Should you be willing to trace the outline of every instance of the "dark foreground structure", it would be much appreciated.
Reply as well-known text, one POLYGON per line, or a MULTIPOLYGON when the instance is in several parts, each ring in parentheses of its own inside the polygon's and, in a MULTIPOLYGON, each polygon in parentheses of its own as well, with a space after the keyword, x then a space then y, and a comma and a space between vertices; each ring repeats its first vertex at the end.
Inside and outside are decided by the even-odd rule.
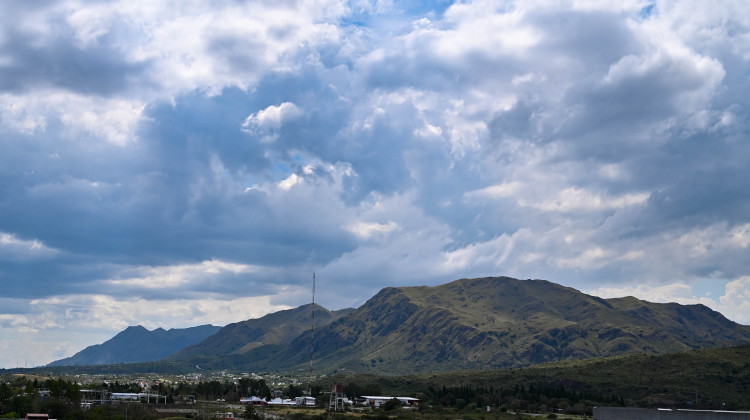
POLYGON ((594 407, 593 412, 593 419, 596 420, 750 420, 750 411, 720 411, 698 410, 647 409, 641 408, 615 407, 594 407))

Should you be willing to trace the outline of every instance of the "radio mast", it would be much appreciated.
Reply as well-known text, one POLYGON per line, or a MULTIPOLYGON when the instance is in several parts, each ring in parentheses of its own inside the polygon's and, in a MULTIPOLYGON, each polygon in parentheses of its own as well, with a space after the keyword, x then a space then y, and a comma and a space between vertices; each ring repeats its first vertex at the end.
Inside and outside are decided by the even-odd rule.
POLYGON ((311 315, 311 332, 310 355, 310 394, 312 397, 313 366, 314 341, 315 311, 315 287, 316 279, 315 272, 313 272, 312 298, 311 315))

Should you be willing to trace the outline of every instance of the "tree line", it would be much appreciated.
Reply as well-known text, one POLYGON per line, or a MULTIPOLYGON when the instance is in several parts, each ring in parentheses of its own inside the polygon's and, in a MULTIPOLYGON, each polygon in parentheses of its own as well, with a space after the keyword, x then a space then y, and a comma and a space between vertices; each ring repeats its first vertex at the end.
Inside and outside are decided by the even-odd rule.
MULTIPOLYGON (((504 388, 484 385, 436 386, 428 385, 410 395, 420 399, 421 410, 475 410, 489 406, 498 411, 579 414, 590 414, 593 405, 624 406, 626 401, 619 395, 587 389, 577 390, 563 385, 528 384, 504 388)), ((30 412, 48 413, 52 419, 76 420, 118 417, 122 407, 96 407, 85 411, 81 408, 82 394, 80 385, 66 379, 29 380, 22 377, 15 377, 10 381, 0 383, 0 417, 21 417, 30 412)), ((186 396, 191 396, 196 400, 239 402, 241 397, 256 396, 268 400, 279 393, 288 399, 307 394, 309 389, 300 385, 292 384, 278 390, 271 389, 264 379, 244 377, 236 380, 214 380, 171 384, 159 383, 147 391, 165 396, 168 403, 178 403, 184 401, 186 396)), ((138 383, 121 383, 117 381, 86 385, 87 389, 137 393, 145 391, 138 383)), ((375 384, 363 385, 351 381, 344 388, 346 395, 352 399, 366 395, 382 395, 382 390, 375 384)), ((150 413, 139 404, 130 404, 130 418, 150 418, 150 413), (142 411, 141 416, 135 414, 137 410, 142 411)), ((322 400, 328 398, 321 393, 321 386, 317 385, 312 387, 313 395, 322 400)))
POLYGON ((426 391, 422 394, 427 403, 435 407, 462 409, 470 404, 476 407, 490 406, 505 411, 519 411, 536 413, 541 412, 555 412, 581 415, 586 414, 590 415, 592 407, 596 405, 625 406, 624 397, 590 390, 575 390, 558 385, 531 384, 527 386, 519 385, 509 388, 479 385, 475 386, 465 385, 453 387, 446 386, 438 387, 428 386, 426 391))
POLYGON ((69 413, 79 410, 82 396, 80 388, 76 383, 62 379, 48 379, 40 382, 36 379, 32 381, 25 378, 15 378, 10 381, 0 383, 0 416, 5 417, 23 417, 30 412, 41 412, 50 414, 50 418, 65 418, 69 413), (45 395, 42 397, 42 390, 45 395))

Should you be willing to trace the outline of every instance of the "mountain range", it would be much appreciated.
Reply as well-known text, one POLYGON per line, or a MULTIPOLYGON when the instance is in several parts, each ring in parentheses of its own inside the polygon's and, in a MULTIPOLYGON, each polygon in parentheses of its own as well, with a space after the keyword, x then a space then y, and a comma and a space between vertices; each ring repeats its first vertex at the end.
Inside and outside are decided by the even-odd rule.
POLYGON ((219 331, 221 327, 210 325, 204 325, 190 328, 165 330, 161 327, 151 331, 139 325, 128 327, 111 339, 101 344, 90 346, 70 357, 55 361, 46 366, 76 366, 144 362, 162 359, 186 347, 199 342, 219 331))
POLYGON ((458 369, 488 369, 521 367, 545 362, 639 353, 661 354, 701 348, 715 348, 750 343, 750 327, 737 324, 705 306, 647 302, 633 297, 602 299, 544 280, 520 280, 504 277, 457 280, 440 286, 392 287, 383 289, 359 308, 331 312, 320 306, 315 307, 315 333, 310 330, 312 307, 308 305, 225 326, 202 341, 175 352, 163 362, 212 369, 238 368, 262 371, 303 369, 310 361, 310 348, 313 344, 315 369, 332 371, 345 369, 353 371, 386 373, 431 372, 458 369))
MULTIPOLYGON (((544 362, 638 353, 658 354, 692 349, 721 347, 750 342, 750 327, 737 324, 703 305, 681 305, 674 303, 652 303, 633 298, 601 299, 545 280, 519 280, 505 277, 460 280, 434 287, 395 287, 383 289, 350 315, 316 331, 316 364, 322 368, 391 373, 406 372, 433 372, 438 370, 522 367, 544 362)), ((304 361, 299 352, 309 340, 308 331, 264 364, 277 367, 301 365, 304 361)))

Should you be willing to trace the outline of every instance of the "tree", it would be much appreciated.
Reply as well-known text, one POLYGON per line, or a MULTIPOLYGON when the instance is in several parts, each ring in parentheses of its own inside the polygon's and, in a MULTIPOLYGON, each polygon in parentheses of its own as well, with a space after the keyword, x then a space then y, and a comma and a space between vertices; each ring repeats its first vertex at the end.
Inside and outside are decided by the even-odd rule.
POLYGON ((391 411, 401 407, 401 401, 397 398, 393 398, 383 403, 382 408, 386 411, 391 411))
POLYGON ((289 398, 294 398, 299 397, 304 395, 304 391, 302 387, 303 386, 291 384, 284 390, 284 394, 289 398))
POLYGON ((239 393, 243 396, 256 396, 267 399, 271 396, 270 390, 266 383, 264 379, 258 379, 248 378, 240 378, 238 382, 238 388, 239 393))
POLYGON ((243 419, 260 419, 260 418, 255 408, 256 407, 251 404, 247 404, 243 413, 242 416, 243 419))

